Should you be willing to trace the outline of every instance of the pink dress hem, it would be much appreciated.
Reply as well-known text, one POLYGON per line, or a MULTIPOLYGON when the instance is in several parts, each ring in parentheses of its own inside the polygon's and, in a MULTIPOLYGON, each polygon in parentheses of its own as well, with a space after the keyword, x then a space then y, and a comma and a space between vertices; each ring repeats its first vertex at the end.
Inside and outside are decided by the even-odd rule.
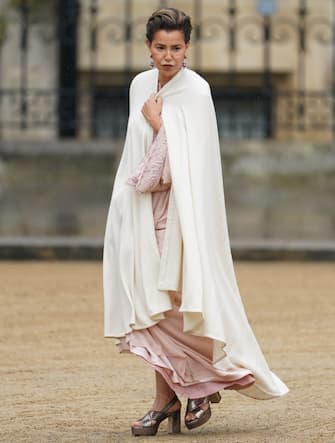
MULTIPOLYGON (((228 363, 225 371, 217 369, 212 365, 212 355, 213 341, 207 337, 194 336, 183 332, 183 317, 175 303, 173 309, 164 313, 165 319, 153 326, 146 329, 132 331, 120 340, 118 346, 119 352, 130 352, 139 356, 161 374, 174 392, 180 395, 190 398, 197 398, 206 396, 225 389, 242 389, 250 386, 256 381, 253 375, 247 368, 237 367, 228 363)), ((162 126, 142 162, 137 169, 134 175, 128 179, 127 183, 133 186, 137 192, 151 192, 154 223, 158 248, 161 254, 164 239, 167 217, 170 189, 159 190, 159 184, 171 184, 171 178, 169 166, 167 141, 164 127, 162 126)))

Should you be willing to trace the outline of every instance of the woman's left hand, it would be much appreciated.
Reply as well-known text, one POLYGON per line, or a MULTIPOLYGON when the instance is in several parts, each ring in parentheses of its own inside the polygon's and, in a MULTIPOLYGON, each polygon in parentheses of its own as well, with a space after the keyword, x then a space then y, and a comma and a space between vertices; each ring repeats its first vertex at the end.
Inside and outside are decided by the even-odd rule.
POLYGON ((145 102, 142 108, 142 113, 143 115, 155 132, 158 132, 162 124, 161 114, 163 102, 162 97, 158 96, 156 100, 156 94, 151 94, 149 98, 145 102))

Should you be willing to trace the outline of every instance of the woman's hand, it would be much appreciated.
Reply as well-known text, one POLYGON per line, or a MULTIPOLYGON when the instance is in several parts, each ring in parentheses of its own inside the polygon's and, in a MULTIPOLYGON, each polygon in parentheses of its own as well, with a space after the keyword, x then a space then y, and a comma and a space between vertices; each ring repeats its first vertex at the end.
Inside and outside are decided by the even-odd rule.
POLYGON ((155 94, 151 94, 149 98, 145 102, 142 108, 142 113, 145 118, 155 132, 158 132, 162 124, 161 114, 162 110, 163 101, 160 96, 155 99, 155 94))

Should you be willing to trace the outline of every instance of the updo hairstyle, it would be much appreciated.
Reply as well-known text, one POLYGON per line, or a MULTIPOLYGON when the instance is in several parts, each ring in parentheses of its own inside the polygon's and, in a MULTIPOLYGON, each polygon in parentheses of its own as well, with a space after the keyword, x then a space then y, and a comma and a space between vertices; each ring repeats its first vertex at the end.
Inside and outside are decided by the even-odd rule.
POLYGON ((185 43, 189 43, 190 39, 192 27, 190 17, 184 13, 184 12, 174 8, 163 8, 154 12, 148 20, 146 27, 146 36, 150 44, 153 40, 155 32, 161 30, 172 31, 177 30, 182 31, 184 35, 184 39, 185 43))

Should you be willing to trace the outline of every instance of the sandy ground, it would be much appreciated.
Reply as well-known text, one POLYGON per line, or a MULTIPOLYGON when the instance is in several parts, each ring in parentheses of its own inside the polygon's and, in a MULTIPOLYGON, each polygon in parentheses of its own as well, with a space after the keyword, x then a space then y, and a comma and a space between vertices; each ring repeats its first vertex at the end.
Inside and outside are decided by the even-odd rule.
POLYGON ((202 427, 190 432, 183 426, 181 435, 170 437, 164 422, 155 438, 131 438, 129 425, 150 407, 153 396, 153 374, 151 369, 134 355, 118 355, 113 340, 103 338, 101 262, 0 262, 1 297, 0 330, 1 349, 0 442, 44 442, 89 443, 142 441, 175 442, 335 442, 335 405, 334 394, 335 356, 334 335, 335 263, 294 263, 290 262, 254 263, 239 262, 236 266, 239 282, 249 319, 271 367, 290 387, 290 393, 284 398, 264 401, 254 400, 232 391, 223 392, 223 402, 212 407, 212 419, 202 427))

